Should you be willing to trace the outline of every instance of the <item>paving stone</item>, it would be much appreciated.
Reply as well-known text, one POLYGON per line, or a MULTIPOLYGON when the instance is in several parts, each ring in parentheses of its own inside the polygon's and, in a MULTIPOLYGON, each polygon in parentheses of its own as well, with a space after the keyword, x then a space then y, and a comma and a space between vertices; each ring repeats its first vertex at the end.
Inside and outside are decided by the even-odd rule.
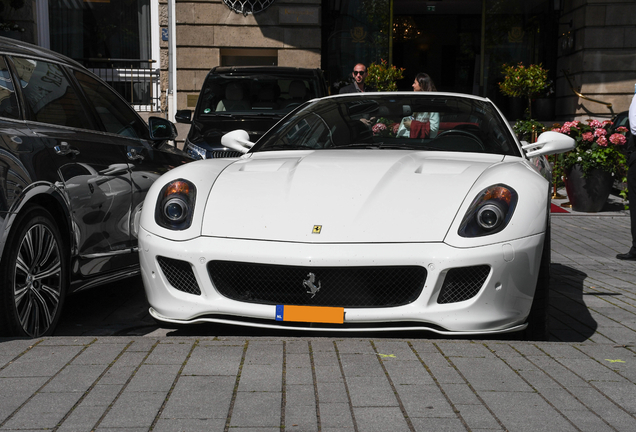
POLYGON ((162 419, 180 418, 185 419, 226 419, 231 405, 235 383, 235 378, 224 376, 181 376, 177 382, 169 398, 161 415, 162 419))
POLYGON ((298 405, 290 406, 288 403, 285 407, 285 422, 286 430, 297 431, 318 431, 315 400, 311 406, 304 406, 298 405))
POLYGON ((47 381, 47 377, 23 377, 21 378, 0 378, 0 425, 10 415, 31 397, 47 381))
POLYGON ((8 377, 46 376, 50 377, 56 374, 74 358, 83 348, 83 346, 72 345, 70 346, 45 345, 41 347, 38 345, 25 353, 19 360, 8 365, 0 371, 0 378, 8 377))
POLYGON ((160 409, 166 397, 165 392, 127 392, 125 391, 116 401, 99 426, 101 428, 149 428, 152 424, 160 409))
POLYGON ((354 413, 359 430, 373 432, 383 432, 390 431, 394 432, 409 431, 409 425, 398 407, 382 407, 366 408, 354 407, 354 413))
POLYGON ((397 387, 397 391, 403 406, 409 418, 430 417, 455 417, 455 413, 454 408, 439 388, 434 385, 414 385, 410 386, 401 386, 397 387))
POLYGON ((241 374, 238 391, 269 391, 280 392, 282 388, 282 363, 275 365, 268 365, 258 364, 244 365, 241 374))
POLYGON ((231 428, 238 427, 279 427, 281 414, 281 400, 282 394, 279 392, 238 392, 236 398, 230 424, 231 428))
POLYGON ((345 386, 344 381, 338 383, 334 382, 326 382, 328 383, 318 382, 317 384, 318 392, 318 396, 320 403, 349 403, 349 397, 345 386))
POLYGON ((562 415, 535 393, 522 392, 518 393, 514 392, 480 392, 481 397, 500 422, 509 430, 522 431, 544 431, 548 432, 559 431, 574 431, 577 429, 567 421, 562 415), (532 422, 527 420, 532 418, 532 422))
POLYGON ((321 426, 323 430, 341 429, 351 431, 353 428, 353 419, 349 405, 345 403, 329 403, 331 402, 323 403, 322 399, 319 405, 321 426))
POLYGON ((186 418, 188 419, 172 418, 169 419, 163 418, 158 420, 152 432, 164 432, 187 431, 221 431, 225 429, 226 419, 200 419, 186 418))
POLYGON ((179 365, 183 364, 192 348, 192 344, 184 341, 175 341, 170 340, 163 342, 163 341, 156 346, 145 361, 146 364, 169 365, 179 365))
POLYGON ((69 413, 71 409, 82 395, 76 392, 70 393, 42 393, 36 394, 2 427, 8 429, 50 429, 54 427, 69 413))
POLYGON ((59 372, 45 387, 41 389, 41 393, 58 392, 85 392, 96 382, 105 369, 105 365, 79 365, 71 364, 59 372))
POLYGON ((142 364, 139 368, 128 384, 126 390, 131 391, 168 392, 171 388, 180 369, 180 365, 176 364, 142 364))
POLYGON ((243 346, 220 346, 200 345, 195 348, 188 360, 183 370, 183 375, 226 375, 237 376, 241 359, 244 351, 243 346))

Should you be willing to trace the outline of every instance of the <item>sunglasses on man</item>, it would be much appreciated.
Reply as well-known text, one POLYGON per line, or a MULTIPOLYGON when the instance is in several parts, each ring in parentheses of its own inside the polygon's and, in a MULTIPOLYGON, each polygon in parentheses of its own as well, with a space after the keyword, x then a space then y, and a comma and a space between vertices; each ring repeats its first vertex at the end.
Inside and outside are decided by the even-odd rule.
POLYGON ((353 74, 356 75, 363 75, 367 72, 365 71, 353 71, 353 74))

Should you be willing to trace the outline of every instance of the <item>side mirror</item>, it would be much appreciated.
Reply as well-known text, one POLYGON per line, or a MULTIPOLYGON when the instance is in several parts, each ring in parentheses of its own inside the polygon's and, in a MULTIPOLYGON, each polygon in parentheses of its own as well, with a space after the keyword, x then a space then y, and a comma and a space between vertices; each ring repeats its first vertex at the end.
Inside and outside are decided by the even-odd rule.
POLYGON ((178 133, 176 127, 173 123, 166 119, 159 117, 149 117, 148 121, 149 125, 150 137, 153 140, 173 140, 177 137, 178 133))
POLYGON ((522 147, 526 152, 527 157, 545 156, 567 152, 572 150, 576 147, 576 143, 574 139, 564 134, 553 131, 546 131, 539 136, 537 142, 533 143, 525 143, 522 147))
POLYGON ((182 123, 191 124, 192 112, 193 111, 189 109, 186 109, 182 110, 177 110, 175 115, 175 119, 177 123, 182 123))
POLYGON ((255 144, 249 141, 249 134, 244 130, 235 130, 226 134, 221 137, 221 144, 226 147, 236 150, 244 154, 247 153, 253 146, 255 144))

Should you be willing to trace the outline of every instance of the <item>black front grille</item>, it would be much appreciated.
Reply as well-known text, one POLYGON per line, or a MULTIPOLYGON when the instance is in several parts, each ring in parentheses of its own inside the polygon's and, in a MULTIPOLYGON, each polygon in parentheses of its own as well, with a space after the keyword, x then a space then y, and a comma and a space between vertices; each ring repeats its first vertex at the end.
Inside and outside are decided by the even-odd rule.
POLYGON ((490 267, 486 265, 457 268, 450 269, 445 277, 444 282, 437 301, 440 304, 454 303, 467 300, 477 295, 485 282, 490 272, 490 267))
POLYGON ((175 288, 180 291, 200 296, 201 292, 190 264, 185 261, 158 256, 157 260, 161 269, 169 283, 175 288))
POLYGON ((404 305, 412 302, 418 298, 424 285, 427 273, 425 268, 417 266, 357 267, 315 267, 285 266, 219 261, 208 262, 208 271, 214 285, 223 296, 235 300, 253 303, 298 305, 353 307, 383 307, 404 305))

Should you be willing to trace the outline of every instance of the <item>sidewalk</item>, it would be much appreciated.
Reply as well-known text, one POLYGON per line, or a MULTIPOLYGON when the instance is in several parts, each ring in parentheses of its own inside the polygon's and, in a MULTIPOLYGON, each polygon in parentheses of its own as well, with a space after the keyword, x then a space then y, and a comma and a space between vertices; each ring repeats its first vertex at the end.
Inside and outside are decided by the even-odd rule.
POLYGON ((233 333, 213 325, 192 330, 206 336, 186 336, 183 332, 159 329, 137 336, 70 336, 0 341, 0 430, 111 431, 388 431, 630 431, 636 430, 636 263, 616 260, 614 255, 629 248, 629 219, 624 211, 611 211, 594 214, 558 213, 552 219, 552 243, 551 342, 519 342, 515 338, 474 340, 444 338, 425 333, 324 336, 264 332, 248 329, 233 333))

